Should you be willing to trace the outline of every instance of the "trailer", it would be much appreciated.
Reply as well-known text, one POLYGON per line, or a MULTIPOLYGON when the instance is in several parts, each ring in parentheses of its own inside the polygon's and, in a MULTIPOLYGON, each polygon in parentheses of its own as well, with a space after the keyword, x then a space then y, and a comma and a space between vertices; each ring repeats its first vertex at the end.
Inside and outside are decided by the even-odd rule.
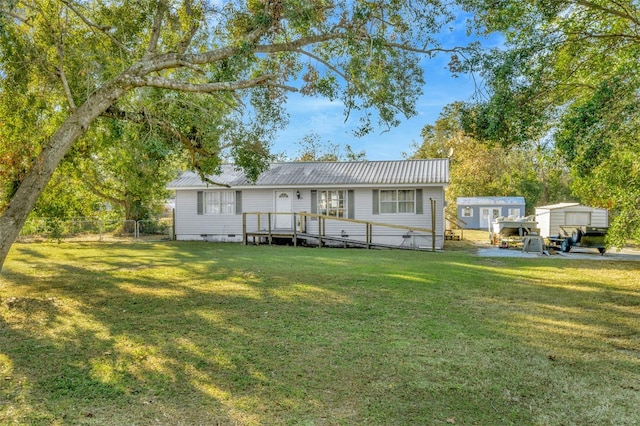
POLYGON ((606 251, 605 237, 609 227, 577 226, 573 226, 561 225, 559 235, 552 237, 548 237, 549 245, 559 249, 566 254, 574 247, 596 248, 602 256, 606 251))
POLYGON ((540 235, 546 238, 551 237, 555 237, 563 234, 559 226, 578 226, 609 227, 608 212, 606 209, 581 205, 578 203, 560 203, 557 204, 538 207, 535 208, 535 217, 540 229, 540 235))

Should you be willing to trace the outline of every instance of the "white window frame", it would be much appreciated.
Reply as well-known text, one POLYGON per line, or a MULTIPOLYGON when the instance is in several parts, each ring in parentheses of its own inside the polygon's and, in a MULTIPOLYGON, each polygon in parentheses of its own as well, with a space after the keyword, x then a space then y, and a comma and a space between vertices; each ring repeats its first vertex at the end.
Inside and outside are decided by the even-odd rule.
POLYGON ((333 189, 331 190, 317 190, 317 214, 342 218, 346 218, 348 210, 347 207, 347 190, 339 189, 333 189))
POLYGON ((236 215, 236 190, 220 190, 218 191, 203 191, 203 215, 236 215))
POLYGON ((470 218, 474 217, 474 213, 473 208, 469 206, 466 206, 461 209, 462 217, 469 218, 470 218))
POLYGON ((379 190, 379 210, 380 214, 416 214, 416 189, 397 189, 393 190, 379 190), (408 193, 412 196, 407 197, 408 193))
POLYGON ((508 216, 512 217, 513 216, 520 216, 521 210, 520 208, 509 208, 508 211, 508 216))

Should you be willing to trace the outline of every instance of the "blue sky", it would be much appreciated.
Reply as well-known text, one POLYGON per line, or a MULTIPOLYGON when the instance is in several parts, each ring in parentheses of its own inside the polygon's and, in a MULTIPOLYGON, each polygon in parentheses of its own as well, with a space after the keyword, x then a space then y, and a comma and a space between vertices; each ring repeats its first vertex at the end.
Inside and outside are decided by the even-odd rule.
MULTIPOLYGON (((475 83, 471 75, 460 75, 455 79, 446 68, 450 58, 446 55, 439 55, 435 58, 423 60, 424 75, 426 84, 423 88, 423 93, 417 104, 417 115, 408 119, 404 118, 400 125, 387 131, 379 129, 364 137, 356 138, 352 133, 359 121, 355 115, 345 122, 344 109, 340 102, 332 102, 326 99, 305 97, 297 94, 290 94, 286 108, 290 116, 290 122, 287 128, 279 133, 272 148, 273 153, 283 153, 290 158, 295 158, 302 149, 297 143, 311 133, 319 135, 320 141, 342 146, 349 144, 355 153, 365 150, 367 160, 394 160, 402 158, 402 153, 412 153, 411 143, 420 141, 420 132, 424 125, 434 123, 444 106, 455 101, 470 101, 475 91, 475 83)), ((466 35, 466 16, 461 15, 448 31, 442 33, 441 40, 443 47, 460 46, 468 44, 471 40, 466 35)), ((480 40, 484 47, 495 47, 499 42, 499 36, 494 36, 485 40, 480 40)))

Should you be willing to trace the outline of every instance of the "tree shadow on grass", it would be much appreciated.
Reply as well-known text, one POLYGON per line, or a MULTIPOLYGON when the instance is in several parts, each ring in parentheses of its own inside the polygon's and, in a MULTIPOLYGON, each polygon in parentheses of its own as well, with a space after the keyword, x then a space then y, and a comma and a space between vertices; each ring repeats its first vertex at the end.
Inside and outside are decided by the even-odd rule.
MULTIPOLYGON (((80 249, 49 265, 42 261, 40 273, 11 271, 2 276, 7 287, 21 294, 0 299, 0 353, 8 367, 2 393, 6 406, 16 405, 22 414, 0 413, 11 421, 71 424, 266 424, 281 423, 364 424, 509 423, 583 423, 626 412, 639 397, 633 389, 637 366, 632 357, 593 340, 600 333, 620 329, 633 333, 637 295, 626 286, 579 278, 572 284, 590 291, 544 286, 544 271, 523 273, 528 264, 513 260, 496 266, 469 256, 382 252, 241 248, 209 244, 167 246, 155 251, 137 247, 107 247, 103 256, 80 249), (585 403, 601 401, 575 391, 591 386, 627 400, 620 405, 591 414, 585 403), (598 307, 604 289, 620 298, 598 307), (602 373, 611 381, 626 378, 620 385, 602 384, 602 373), (576 411, 572 418, 562 417, 566 409, 576 411), (590 333, 573 332, 587 325, 590 333)), ((619 272, 614 265, 603 274, 619 272)), ((566 280, 571 274, 560 270, 566 280)))
POLYGON ((13 297, 0 299, 0 310, 6 319, 0 325, 0 354, 4 357, 5 367, 3 384, 5 389, 0 419, 25 424, 158 424, 189 424, 193 421, 206 424, 210 421, 228 424, 233 422, 223 404, 198 392, 191 393, 188 399, 178 394, 185 391, 184 365, 196 361, 182 356, 179 363, 166 355, 164 345, 170 345, 170 339, 163 341, 145 330, 150 328, 147 320, 136 321, 135 314, 127 314, 126 311, 147 300, 139 297, 113 298, 107 300, 86 287, 77 294, 56 292, 56 296, 45 299, 37 297, 13 297), (178 397, 172 401, 173 385, 178 397))
MULTIPOLYGON (((2 297, 3 317, 11 319, 1 337, 16 344, 2 346, 2 352, 12 363, 11 383, 23 374, 26 386, 22 411, 27 417, 17 419, 29 422, 40 418, 67 423, 94 422, 101 424, 119 424, 157 419, 165 424, 253 424, 262 424, 260 413, 298 410, 303 403, 296 395, 300 393, 298 380, 280 379, 277 371, 288 368, 283 354, 304 351, 289 344, 287 328, 302 339, 307 332, 296 331, 295 323, 304 317, 285 318, 284 310, 296 311, 290 305, 304 297, 303 291, 283 306, 278 304, 281 298, 270 293, 280 284, 271 283, 269 289, 261 288, 263 281, 253 272, 233 270, 233 259, 226 259, 227 266, 202 265, 201 255, 192 265, 182 263, 176 268, 187 282, 146 276, 150 269, 140 269, 140 259, 118 260, 110 257, 98 266, 86 264, 86 258, 76 254, 76 260, 38 266, 36 274, 8 271, 3 277, 7 286, 23 290, 11 303, 2 297), (124 406, 126 414, 117 414, 124 406), (49 369, 52 361, 57 368, 49 369)), ((163 260, 144 264, 147 268, 162 268, 173 262, 163 260)))

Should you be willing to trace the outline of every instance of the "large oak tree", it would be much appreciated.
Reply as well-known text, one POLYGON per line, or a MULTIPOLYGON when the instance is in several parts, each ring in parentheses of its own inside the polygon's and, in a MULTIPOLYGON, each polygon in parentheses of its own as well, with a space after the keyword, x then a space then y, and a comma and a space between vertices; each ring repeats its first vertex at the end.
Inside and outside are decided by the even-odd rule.
POLYGON ((342 100, 348 113, 357 110, 362 118, 358 131, 364 134, 377 126, 394 126, 402 116, 412 116, 424 82, 420 62, 424 57, 448 50, 439 45, 434 37, 452 17, 445 3, 439 0, 233 0, 224 2, 196 0, 7 0, 0 4, 0 133, 2 140, 0 151, 0 268, 26 217, 61 161, 79 140, 89 143, 85 137, 103 117, 146 122, 149 127, 159 128, 171 135, 170 140, 190 153, 194 166, 205 174, 214 171, 226 155, 254 178, 264 167, 269 130, 285 122, 281 106, 290 90, 342 100), (181 108, 179 92, 198 94, 208 99, 212 111, 210 123, 186 127, 174 113, 172 121, 152 114, 159 109, 141 107, 140 99, 148 99, 150 90, 162 91, 160 103, 168 110, 181 108))

